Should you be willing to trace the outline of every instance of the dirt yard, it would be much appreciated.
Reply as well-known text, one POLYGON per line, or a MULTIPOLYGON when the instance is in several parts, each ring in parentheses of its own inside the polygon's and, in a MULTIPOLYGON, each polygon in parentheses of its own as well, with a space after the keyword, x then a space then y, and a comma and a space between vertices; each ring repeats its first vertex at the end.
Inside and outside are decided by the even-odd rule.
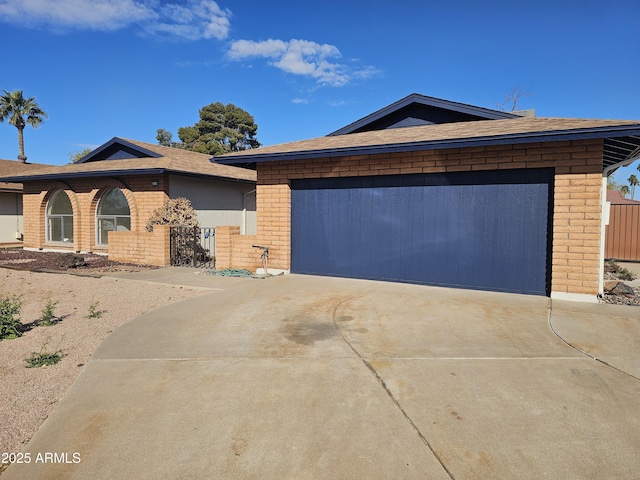
POLYGON ((96 275, 96 272, 143 269, 148 267, 117 264, 107 261, 105 257, 87 259, 88 266, 67 269, 83 276, 66 273, 47 273, 14 269, 18 267, 25 267, 50 270, 65 270, 55 264, 58 254, 43 255, 31 260, 32 252, 1 250, 0 255, 0 298, 17 295, 22 303, 21 321, 25 331, 20 338, 0 340, 0 390, 2 397, 0 404, 0 452, 19 452, 59 402, 98 346, 109 334, 123 324, 149 311, 171 303, 202 295, 205 291, 176 286, 157 285, 96 275), (27 368, 25 359, 35 352, 53 353, 61 351, 64 356, 58 364, 36 368, 27 368), (53 308, 55 325, 39 327, 38 323, 48 302, 53 308), (95 318, 87 318, 91 308, 100 314, 95 318), (12 267, 4 269, 3 264, 12 267))

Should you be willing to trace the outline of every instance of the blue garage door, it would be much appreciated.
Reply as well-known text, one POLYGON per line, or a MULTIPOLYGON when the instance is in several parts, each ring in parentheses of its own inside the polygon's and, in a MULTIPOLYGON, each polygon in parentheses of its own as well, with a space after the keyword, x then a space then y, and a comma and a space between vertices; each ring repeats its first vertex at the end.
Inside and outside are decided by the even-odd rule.
POLYGON ((550 212, 553 172, 550 168, 493 172, 473 172, 441 174, 296 180, 292 182, 292 248, 291 271, 298 273, 405 282, 488 290, 545 295, 549 292, 549 252, 550 212))

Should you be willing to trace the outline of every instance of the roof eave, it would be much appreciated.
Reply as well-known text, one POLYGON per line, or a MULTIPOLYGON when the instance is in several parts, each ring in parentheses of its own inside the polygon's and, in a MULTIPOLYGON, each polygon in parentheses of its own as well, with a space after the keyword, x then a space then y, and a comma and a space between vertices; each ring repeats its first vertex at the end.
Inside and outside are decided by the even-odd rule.
POLYGON ((0 178, 0 181, 11 183, 21 183, 31 181, 71 179, 72 178, 103 177, 130 175, 154 175, 163 174, 166 170, 163 168, 150 168, 148 169, 129 170, 131 169, 121 170, 98 171, 76 172, 63 172, 45 173, 37 175, 25 176, 13 176, 4 178, 0 178))
POLYGON ((369 154, 395 153, 401 151, 413 151, 498 145, 569 140, 595 139, 631 135, 640 135, 640 127, 630 129, 628 126, 618 126, 593 129, 579 129, 548 132, 537 132, 454 139, 432 140, 392 144, 331 148, 314 150, 274 153, 267 154, 239 155, 231 157, 218 156, 211 159, 211 161, 231 165, 239 163, 308 159, 369 154))
POLYGON ((255 184, 257 180, 246 179, 235 177, 226 176, 211 174, 191 172, 178 170, 174 170, 166 169, 164 173, 183 176, 192 177, 204 177, 216 180, 234 182, 246 183, 255 184))

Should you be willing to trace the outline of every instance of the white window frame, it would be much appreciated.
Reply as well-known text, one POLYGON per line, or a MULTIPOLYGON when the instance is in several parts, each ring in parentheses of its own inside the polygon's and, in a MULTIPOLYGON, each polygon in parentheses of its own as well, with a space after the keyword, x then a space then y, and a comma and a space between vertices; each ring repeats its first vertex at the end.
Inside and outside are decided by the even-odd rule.
POLYGON ((57 190, 52 194, 47 203, 45 221, 46 239, 47 243, 68 244, 73 243, 74 239, 74 231, 73 213, 69 214, 55 214, 49 213, 53 206, 52 203, 58 199, 60 195, 64 195, 72 208, 70 199, 64 190, 57 190), (53 230, 52 220, 59 221, 60 239, 58 240, 52 238, 53 230), (70 220, 70 232, 65 231, 65 220, 70 220), (70 236, 65 235, 69 232, 70 236))
POLYGON ((121 189, 116 187, 106 190, 102 194, 96 208, 95 222, 96 228, 96 244, 100 246, 108 246, 108 231, 117 231, 121 227, 127 230, 131 230, 131 215, 113 215, 109 214, 105 215, 98 214, 101 208, 101 204, 103 200, 108 194, 114 190, 119 190, 125 199, 130 212, 129 203, 121 189), (111 222, 111 228, 107 229, 100 228, 103 222, 111 222), (102 234, 104 230, 105 234, 104 239, 102 234))

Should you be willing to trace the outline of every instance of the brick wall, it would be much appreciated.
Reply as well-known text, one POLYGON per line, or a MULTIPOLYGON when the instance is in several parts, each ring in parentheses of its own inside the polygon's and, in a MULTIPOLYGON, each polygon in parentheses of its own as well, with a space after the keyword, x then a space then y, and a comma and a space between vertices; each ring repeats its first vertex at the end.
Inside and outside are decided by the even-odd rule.
POLYGON ((144 231, 147 220, 153 211, 161 206, 168 197, 166 190, 166 178, 159 176, 124 176, 116 178, 83 178, 49 182, 25 182, 23 197, 24 233, 24 246, 28 248, 49 249, 66 249, 76 251, 107 252, 107 246, 96 245, 96 223, 95 218, 97 205, 103 193, 110 188, 116 187, 121 189, 128 201, 130 209, 132 231, 144 231), (74 235, 73 244, 50 243, 46 241, 46 209, 49 198, 58 190, 64 190, 70 199, 73 210, 74 222, 74 235), (158 182, 157 186, 152 186, 152 180, 158 182))
MULTIPOLYGON (((260 257, 262 250, 253 247, 257 241, 257 236, 251 235, 240 235, 240 227, 234 226, 225 226, 221 227, 216 227, 216 269, 220 270, 230 268, 237 268, 248 269, 254 271, 259 268, 262 268, 262 261, 260 257)), ((269 259, 269 269, 271 266, 271 259, 269 259)))
MULTIPOLYGON (((290 214, 291 208, 290 179, 447 172, 525 168, 555 168, 552 262, 552 292, 594 295, 598 293, 600 206, 603 140, 582 140, 530 144, 448 149, 387 154, 367 155, 281 162, 258 163, 257 210, 257 234, 252 241, 271 247, 269 266, 286 270, 290 268, 290 214)), ((240 259, 249 255, 249 247, 244 243, 230 244, 231 252, 223 253, 218 243, 218 259, 221 254, 240 259)), ((236 261, 235 267, 249 268, 236 261)))
POLYGON ((108 240, 109 244, 108 259, 115 261, 145 265, 166 266, 170 265, 170 227, 167 225, 156 225, 152 232, 142 231, 112 231, 108 233, 109 238, 108 240))

